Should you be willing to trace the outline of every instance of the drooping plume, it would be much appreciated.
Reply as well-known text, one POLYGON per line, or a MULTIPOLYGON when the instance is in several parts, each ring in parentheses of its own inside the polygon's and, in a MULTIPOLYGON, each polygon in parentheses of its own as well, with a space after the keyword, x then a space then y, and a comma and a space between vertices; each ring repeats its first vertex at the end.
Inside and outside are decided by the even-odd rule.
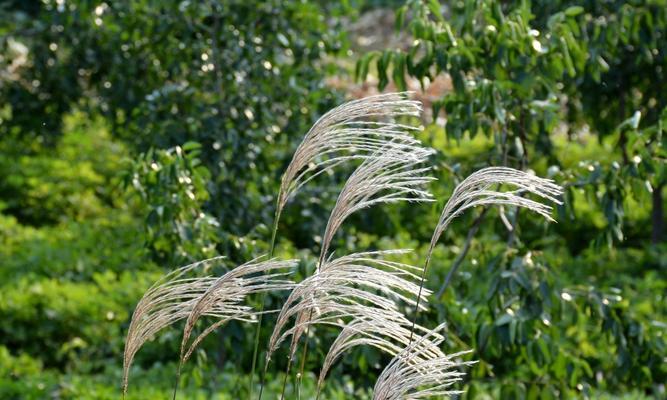
POLYGON ((248 322, 255 322, 254 317, 258 314, 253 308, 242 303, 249 294, 258 293, 280 291, 292 289, 295 285, 292 281, 283 279, 296 264, 297 260, 270 260, 261 262, 256 259, 245 264, 238 266, 215 280, 210 286, 206 292, 199 297, 189 313, 184 329, 181 346, 180 364, 187 361, 197 346, 206 336, 225 323, 231 320, 242 320, 248 322), (203 316, 213 317, 218 320, 209 326, 188 344, 194 328, 198 320, 203 316))
MULTIPOLYGON (((330 171, 341 164, 351 161, 361 162, 363 166, 368 166, 368 162, 378 159, 386 150, 391 149, 391 157, 398 159, 411 160, 402 167, 395 165, 398 180, 394 189, 386 186, 377 191, 395 189, 398 195, 392 199, 388 197, 375 202, 399 201, 399 194, 406 196, 410 193, 416 198, 426 197, 426 193, 417 187, 426 181, 417 172, 407 172, 411 167, 425 160, 429 151, 422 148, 420 142, 411 134, 421 129, 401 123, 398 118, 420 116, 422 110, 420 102, 408 100, 409 93, 394 93, 369 97, 344 104, 328 112, 318 120, 306 135, 296 150, 291 161, 282 177, 277 203, 269 255, 273 254, 278 224, 282 211, 291 197, 305 184, 322 173, 330 171), (403 187, 398 187, 403 182, 403 187)), ((293 356, 299 337, 310 322, 312 311, 297 313, 294 339, 291 354, 293 356)), ((338 227, 353 210, 339 210, 348 212, 333 223, 337 226, 328 226, 327 231, 328 238, 324 243, 318 265, 318 271, 324 262, 330 241, 338 227)), ((272 353, 278 347, 276 345, 267 352, 265 370, 272 353)), ((257 341, 253 356, 253 373, 257 351, 257 341)), ((376 180, 388 178, 376 176, 376 180)), ((373 203, 365 203, 362 208, 373 203)), ((282 318, 283 325, 288 320, 282 318)), ((259 336, 258 326, 256 341, 259 336)), ((390 158, 384 157, 383 162, 390 158)), ((329 225, 333 222, 330 217, 329 225)), ((368 195, 373 196, 376 192, 368 195)))
POLYGON ((407 92, 376 95, 348 102, 337 107, 323 115, 311 128, 297 148, 282 178, 278 199, 277 216, 295 192, 313 178, 347 161, 355 159, 366 159, 387 143, 393 141, 408 149, 420 143, 410 133, 418 128, 396 122, 396 118, 410 116, 419 116, 422 110, 420 102, 409 100, 407 92))
MULTIPOLYGON (((270 340, 267 361, 287 337, 291 336, 290 357, 294 357, 299 339, 308 326, 319 324, 329 325, 344 329, 350 320, 383 322, 386 326, 410 327, 410 323, 399 309, 399 302, 414 305, 419 288, 414 282, 418 277, 410 271, 416 267, 383 259, 388 255, 405 253, 405 250, 358 253, 326 261, 317 273, 305 279, 293 290, 280 311, 270 340), (292 318, 297 322, 289 329, 285 329, 292 318)), ((422 295, 422 305, 430 293, 425 291, 422 295)))
POLYGON ((461 370, 473 363, 457 360, 465 352, 448 355, 433 352, 433 347, 438 348, 444 339, 437 333, 444 329, 444 323, 429 333, 411 343, 395 356, 382 372, 377 381, 373 393, 373 400, 412 400, 430 398, 442 398, 463 393, 457 390, 452 390, 452 386, 459 381, 464 374, 461 370))
POLYGON ((562 188, 549 179, 541 178, 519 170, 503 167, 489 167, 477 171, 470 175, 459 184, 446 204, 442 212, 431 240, 431 251, 451 221, 465 211, 476 206, 497 205, 505 205, 521 207, 540 214, 548 220, 553 221, 551 217, 551 206, 522 196, 526 194, 533 194, 545 200, 561 205, 561 201, 557 198, 562 194, 562 188), (502 190, 503 186, 510 186, 514 190, 502 190), (492 189, 492 186, 501 185, 501 189, 492 189))
POLYGON ((330 216, 323 236, 320 263, 327 255, 329 246, 337 230, 350 215, 359 210, 378 204, 411 201, 415 202, 432 201, 432 195, 422 187, 435 178, 424 175, 429 171, 431 167, 417 167, 432 153, 432 149, 414 145, 408 151, 398 143, 392 142, 387 144, 364 161, 349 178, 340 193, 330 216))
MULTIPOLYGON (((477 206, 506 205, 524 208, 539 214, 548 220, 552 221, 551 214, 552 207, 547 204, 524 197, 525 194, 531 194, 548 201, 561 204, 558 198, 562 193, 562 188, 549 179, 541 178, 519 170, 505 167, 490 167, 476 171, 457 185, 442 212, 431 239, 425 260, 420 287, 424 286, 425 276, 434 249, 441 236, 453 219, 469 209, 477 206)), ((415 325, 420 308, 416 307, 413 323, 415 325)), ((451 270, 444 285, 446 285, 455 270, 451 270)))
POLYGON ((161 330, 181 320, 186 320, 181 349, 180 365, 187 360, 200 342, 209 334, 229 320, 237 320, 255 322, 256 311, 242 303, 249 294, 268 291, 290 290, 294 285, 291 281, 282 279, 295 264, 295 260, 282 261, 272 260, 262 262, 255 260, 235 268, 220 277, 206 276, 197 276, 196 271, 219 264, 224 257, 217 257, 180 268, 166 275, 159 280, 147 291, 139 302, 133 314, 125 344, 123 380, 123 394, 127 391, 129 371, 133 358, 146 341, 150 340, 161 330), (190 342, 192 332, 198 320, 204 316, 217 320, 190 342), (266 271, 283 271, 264 274, 266 271))
MULTIPOLYGON (((410 323, 406 318, 402 323, 393 319, 366 317, 362 319, 356 319, 347 324, 333 343, 328 352, 319 375, 317 389, 319 394, 327 374, 334 364, 344 353, 357 346, 370 346, 378 349, 393 356, 397 354, 410 344, 411 336, 410 323)), ((445 356, 437 345, 432 345, 430 350, 425 350, 427 356, 439 358, 445 356)), ((417 325, 416 329, 421 332, 427 332, 425 328, 417 325)), ((422 337, 416 334, 417 340, 422 337)), ((441 337, 436 333, 437 338, 441 337)))
POLYGON ((219 263, 225 257, 217 257, 189 265, 175 270, 161 278, 148 289, 135 308, 125 342, 122 389, 123 393, 127 392, 130 367, 135 356, 144 343, 152 339, 160 330, 188 317, 191 311, 198 300, 210 287, 216 281, 216 277, 206 276, 197 276, 196 272, 219 263))

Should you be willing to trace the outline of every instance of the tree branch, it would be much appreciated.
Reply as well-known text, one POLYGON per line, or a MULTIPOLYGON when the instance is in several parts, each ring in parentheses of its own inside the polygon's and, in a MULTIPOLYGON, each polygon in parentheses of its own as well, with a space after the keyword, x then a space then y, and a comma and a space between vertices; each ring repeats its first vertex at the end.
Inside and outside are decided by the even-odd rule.
POLYGON ((481 224, 485 216, 489 209, 489 207, 485 207, 482 211, 477 217, 473 223, 467 235, 464 246, 460 253, 458 255, 454 262, 452 267, 449 272, 444 282, 437 293, 436 298, 441 299, 446 289, 449 285, 453 276, 458 269, 461 265, 470 248, 472 239, 478 231, 481 224))

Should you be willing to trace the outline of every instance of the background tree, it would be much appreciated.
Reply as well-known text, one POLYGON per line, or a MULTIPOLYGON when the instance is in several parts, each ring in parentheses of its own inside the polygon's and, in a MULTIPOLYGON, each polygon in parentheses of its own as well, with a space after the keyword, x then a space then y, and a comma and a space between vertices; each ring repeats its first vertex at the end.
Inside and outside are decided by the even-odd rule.
MULTIPOLYGON (((14 136, 24 152, 55 144, 61 133, 63 115, 76 107, 101 116, 112 125, 112 134, 127 144, 133 155, 153 149, 168 149, 192 141, 200 144, 198 158, 213 179, 207 179, 204 209, 226 227, 218 243, 222 252, 234 251, 233 243, 272 216, 272 195, 276 190, 274 177, 287 161, 288 149, 297 137, 308 129, 316 115, 331 107, 336 96, 320 82, 329 65, 321 59, 324 53, 341 50, 343 41, 325 24, 320 5, 295 2, 264 1, 256 4, 247 2, 164 2, 146 1, 117 4, 106 3, 44 1, 4 5, 2 47, 9 55, 4 59, 13 75, 7 74, 0 90, 7 103, 4 122, 0 127, 4 137, 14 136)), ((189 240, 182 232, 173 232, 174 244, 189 240)), ((163 194, 164 212, 169 216, 170 192, 163 194)), ((181 259, 164 252, 158 257, 173 262, 181 259)), ((196 224, 196 217, 186 222, 196 224)))
MULTIPOLYGON (((408 2, 396 10, 396 30, 409 32, 405 47, 367 53, 357 63, 357 76, 362 80, 375 71, 380 90, 390 83, 404 89, 413 78, 424 87, 443 74, 453 87, 432 102, 433 121, 444 115, 444 130, 434 130, 431 139, 437 148, 441 131, 448 140, 488 143, 478 163, 513 166, 552 176, 567 186, 566 204, 560 210, 564 223, 557 228, 566 245, 563 250, 574 255, 587 251, 580 235, 597 236, 593 249, 605 243, 625 247, 664 242, 664 224, 665 144, 663 135, 666 111, 664 83, 667 37, 665 3, 660 1, 608 2, 505 2, 486 0, 449 3, 416 0, 408 2), (600 153, 571 157, 572 143, 585 144, 597 140, 600 153), (640 226, 626 220, 627 210, 640 204, 652 212, 642 214, 640 226), (581 209, 590 210, 589 200, 594 201, 605 224, 594 224, 581 209)), ((604 380, 606 385, 650 386, 657 378, 644 367, 656 364, 664 344, 629 340, 637 320, 609 303, 599 287, 568 288, 544 258, 525 252, 527 242, 535 246, 536 236, 516 234, 517 211, 510 211, 502 217, 508 231, 506 244, 512 247, 487 261, 491 272, 459 284, 451 297, 445 292, 449 275, 438 291, 443 298, 442 311, 455 326, 470 319, 453 311, 460 301, 470 302, 472 283, 489 282, 488 290, 476 300, 489 306, 488 311, 475 310, 476 334, 471 336, 472 326, 454 328, 464 344, 477 349, 481 362, 472 380, 470 397, 474 397, 476 378, 508 376, 507 386, 501 386, 500 393, 511 397, 549 393, 557 397, 569 388, 580 390, 604 380), (575 323, 565 316, 572 305, 569 289, 579 294, 577 307, 592 307, 596 302, 603 308, 588 321, 600 325, 616 352, 618 367, 598 372, 606 357, 565 350, 559 333, 552 327, 575 323)), ((443 267, 457 271, 482 220, 489 214, 484 210, 473 220, 468 237, 454 263, 443 267)), ((445 156, 441 161, 447 170, 456 171, 460 167, 445 156)), ((659 378, 666 372, 653 370, 659 378)), ((468 279, 464 274, 453 279, 468 279)))

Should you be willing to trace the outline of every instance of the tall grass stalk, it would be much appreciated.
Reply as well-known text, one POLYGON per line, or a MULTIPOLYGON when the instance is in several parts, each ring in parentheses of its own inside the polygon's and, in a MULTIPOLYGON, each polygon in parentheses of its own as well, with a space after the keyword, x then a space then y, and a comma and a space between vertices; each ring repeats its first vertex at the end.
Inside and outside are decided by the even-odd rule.
MULTIPOLYGON (((304 185, 318 176, 344 163, 355 160, 367 160, 372 158, 389 143, 394 143, 394 147, 408 154, 419 142, 408 133, 416 128, 394 122, 393 118, 403 116, 418 116, 421 112, 421 103, 407 99, 409 93, 389 93, 352 101, 335 108, 324 115, 314 124, 297 148, 291 161, 281 179, 281 184, 277 198, 276 214, 274 221, 270 251, 272 256, 275 246, 275 239, 280 215, 290 198, 304 185), (392 119, 388 122, 371 120, 374 118, 392 119)), ((253 380, 257 361, 261 318, 255 336, 249 394, 253 396, 253 380)), ((260 387, 259 398, 261 400, 267 367, 263 369, 260 387)), ((265 297, 261 299, 260 310, 264 309, 265 297)))
MULTIPOLYGON (((320 274, 332 240, 335 234, 348 217, 357 211, 379 204, 393 203, 403 201, 431 201, 431 194, 421 188, 434 178, 423 175, 431 168, 415 168, 415 166, 425 161, 433 151, 415 144, 402 141, 393 141, 386 144, 362 163, 348 179, 338 197, 327 224, 323 237, 322 246, 315 274, 320 274)), ((301 381, 305 371, 305 367, 308 351, 308 336, 311 324, 306 324, 305 329, 305 342, 299 371, 297 375, 297 388, 300 388, 301 381)), ((311 321, 314 308, 308 310, 306 321, 311 321)), ((291 357, 288 363, 292 362, 291 357)))
POLYGON ((146 292, 138 303, 132 316, 125 342, 125 347, 123 359, 123 373, 122 392, 124 396, 127 392, 130 368, 135 355, 143 345, 161 330, 181 320, 186 319, 200 296, 207 291, 211 284, 215 281, 215 277, 207 276, 184 277, 190 274, 219 261, 225 257, 217 257, 179 268, 164 276, 154 283, 146 292))
MULTIPOLYGON (((263 312, 265 308, 266 296, 269 294, 265 292, 261 294, 260 305, 260 312, 254 338, 251 374, 248 389, 249 399, 252 399, 254 394, 254 379, 257 361, 261 328, 263 321, 263 312)), ((269 250, 269 258, 273 258, 275 248, 278 225, 282 210, 279 204, 279 200, 277 200, 276 209, 273 222, 271 240, 269 250)), ((263 370, 260 380, 260 389, 258 399, 261 399, 264 387, 266 375, 266 369, 263 370)), ((278 199, 281 199, 279 193, 278 199)))

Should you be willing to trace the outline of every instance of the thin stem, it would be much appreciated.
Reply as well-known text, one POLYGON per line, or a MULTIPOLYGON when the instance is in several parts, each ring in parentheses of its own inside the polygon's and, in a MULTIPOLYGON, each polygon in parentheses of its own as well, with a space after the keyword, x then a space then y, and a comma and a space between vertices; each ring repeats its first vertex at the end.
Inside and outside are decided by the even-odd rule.
MULTIPOLYGON (((302 379, 305 369, 305 364, 308 352, 308 337, 310 326, 310 322, 313 312, 312 307, 309 312, 308 323, 305 330, 304 335, 305 339, 304 348, 300 365, 300 371, 297 377, 297 393, 300 394, 301 384, 302 379)), ((315 274, 318 274, 320 269, 324 262, 325 253, 325 249, 323 248, 320 255, 316 269, 315 274)))
MULTIPOLYGON (((310 325, 307 325, 304 333, 305 339, 304 348, 301 361, 300 370, 299 374, 297 376, 297 385, 296 385, 298 393, 298 398, 300 398, 301 382, 304 372, 305 368, 305 364, 308 352, 308 337, 310 325)), ((312 317, 313 310, 311 308, 308 320, 309 322, 312 317)))
POLYGON ((260 385, 260 391, 258 397, 260 399, 261 399, 263 392, 266 374, 268 369, 269 364, 269 360, 265 360, 265 365, 262 373, 260 385))
POLYGON ((285 393, 286 387, 286 383, 289 376, 290 371, 292 362, 292 358, 290 355, 288 358, 288 362, 287 367, 285 373, 285 377, 284 377, 280 400, 284 400, 285 393))
POLYGON ((177 393, 180 381, 181 369, 183 364, 181 359, 181 361, 179 361, 179 364, 177 370, 175 384, 173 392, 172 400, 176 400, 177 393))
MULTIPOLYGON (((297 393, 300 394, 301 385, 301 381, 305 370, 305 364, 308 352, 308 337, 310 326, 310 321, 312 317, 313 311, 312 307, 309 312, 308 321, 304 334, 305 340, 304 348, 300 365, 300 371, 297 376, 297 383, 296 385, 297 389, 297 393)), ((323 265, 325 256, 326 249, 322 248, 316 269, 315 274, 318 274, 321 266, 323 265)))
POLYGON ((420 281, 420 285, 416 301, 415 312, 413 319, 412 324, 408 346, 412 343, 415 329, 417 320, 419 313, 419 309, 421 297, 425 281, 425 277, 427 269, 430 263, 431 256, 434 246, 432 242, 428 250, 423 269, 420 281))
MULTIPOLYGON (((478 217, 477 217, 468 233, 464 246, 464 247, 457 257, 444 282, 437 295, 437 298, 441 298, 444 291, 449 284, 455 272, 460 266, 470 247, 472 239, 477 232, 485 215, 488 211, 488 207, 485 207, 478 217)), ((418 295, 416 302, 415 314, 413 319, 409 342, 410 345, 412 343, 417 320, 419 315, 421 296, 425 282, 425 278, 435 244, 432 242, 428 250, 420 281, 420 285, 418 295)))
MULTIPOLYGON (((253 399, 254 389, 254 376, 257 363, 260 335, 267 293, 263 292, 261 295, 261 301, 260 310, 254 341, 254 346, 251 371, 251 375, 248 389, 249 395, 249 399, 253 399)), ((271 241, 269 251, 269 259, 273 258, 278 227, 278 223, 281 215, 281 208, 279 203, 277 202, 273 225, 271 241)), ((264 367, 260 381, 260 389, 258 399, 261 399, 265 382, 265 378, 267 370, 268 369, 264 367)), ((280 199, 280 192, 277 198, 280 199)))

